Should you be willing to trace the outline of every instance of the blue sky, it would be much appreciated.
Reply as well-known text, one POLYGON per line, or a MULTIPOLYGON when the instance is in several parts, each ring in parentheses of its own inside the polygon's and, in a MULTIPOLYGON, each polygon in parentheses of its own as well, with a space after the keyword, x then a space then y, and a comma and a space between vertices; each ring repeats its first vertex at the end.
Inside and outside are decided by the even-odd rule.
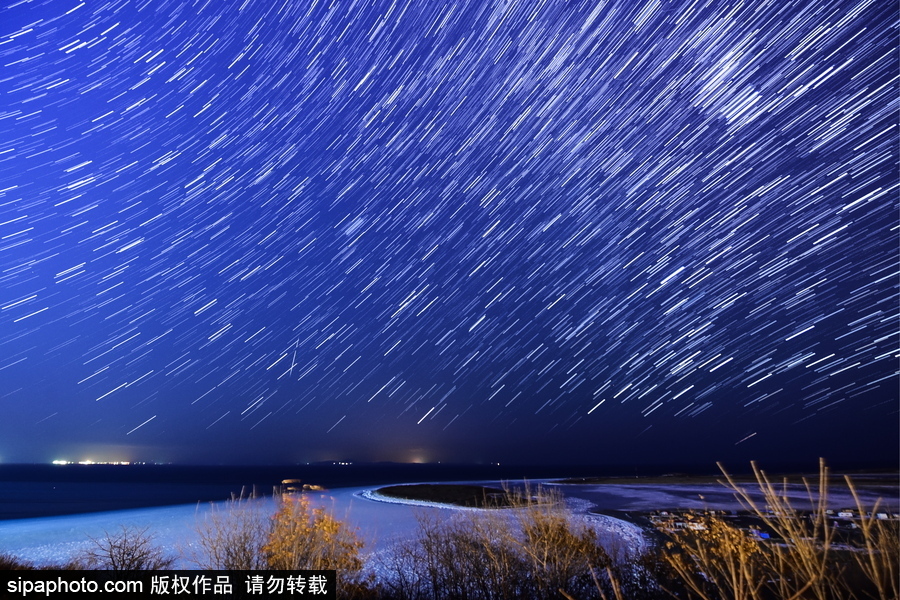
POLYGON ((597 462, 622 459, 689 461, 797 456, 895 460, 898 444, 896 51, 895 8, 876 2, 607 2, 475 3, 411 2, 30 2, 7 3, 0 21, 0 396, 0 461, 96 458, 193 462, 292 462, 324 459, 597 462))

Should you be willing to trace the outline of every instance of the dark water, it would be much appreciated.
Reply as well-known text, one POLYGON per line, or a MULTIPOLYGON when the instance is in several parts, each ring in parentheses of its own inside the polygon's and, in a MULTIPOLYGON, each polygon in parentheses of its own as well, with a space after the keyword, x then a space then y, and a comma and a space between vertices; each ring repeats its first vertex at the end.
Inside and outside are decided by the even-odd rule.
POLYGON ((0 520, 49 516, 223 500, 242 493, 248 494, 255 486, 259 494, 271 494, 274 486, 289 478, 330 488, 433 481, 505 479, 512 480, 614 474, 620 472, 611 467, 561 466, 496 466, 425 464, 380 464, 260 466, 92 465, 0 465, 0 520))

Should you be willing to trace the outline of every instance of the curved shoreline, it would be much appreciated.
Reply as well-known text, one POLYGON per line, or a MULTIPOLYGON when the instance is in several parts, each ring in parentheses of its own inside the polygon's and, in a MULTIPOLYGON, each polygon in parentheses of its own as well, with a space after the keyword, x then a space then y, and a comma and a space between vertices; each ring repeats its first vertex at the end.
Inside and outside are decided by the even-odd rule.
POLYGON ((452 504, 429 501, 406 499, 392 497, 381 494, 375 489, 367 489, 353 494, 353 495, 370 501, 390 504, 394 504, 414 506, 429 508, 436 508, 465 511, 481 511, 494 510, 475 507, 466 507, 452 504))
MULTIPOLYGON (((627 521, 612 516, 586 512, 587 507, 581 506, 582 510, 572 510, 572 517, 579 519, 597 531, 616 537, 624 542, 624 554, 621 558, 641 554, 649 545, 650 541, 641 527, 627 521)), ((442 503, 389 497, 378 493, 377 489, 365 489, 352 495, 374 502, 429 508, 435 508, 462 511, 492 511, 496 509, 468 507, 442 503)), ((571 509, 572 499, 576 505, 586 501, 569 498, 566 503, 571 509)))

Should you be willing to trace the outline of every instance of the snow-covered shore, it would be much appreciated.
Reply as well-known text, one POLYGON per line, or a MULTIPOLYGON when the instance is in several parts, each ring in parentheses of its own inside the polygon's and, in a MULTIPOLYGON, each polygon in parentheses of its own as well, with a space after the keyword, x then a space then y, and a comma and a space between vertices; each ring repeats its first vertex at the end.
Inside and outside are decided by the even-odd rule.
MULTIPOLYGON (((81 550, 90 546, 90 537, 101 538, 123 526, 147 527, 157 543, 175 552, 192 544, 197 539, 195 529, 199 519, 216 504, 204 503, 44 518, 0 521, 0 551, 40 564, 62 564, 81 550)), ((638 526, 609 516, 593 514, 591 510, 646 511, 657 509, 740 508, 733 495, 720 486, 675 484, 671 485, 559 485, 546 481, 532 481, 533 485, 551 485, 561 492, 572 515, 593 527, 604 546, 623 549, 629 553, 639 551, 649 543, 638 526)), ((328 492, 308 494, 315 504, 326 507, 338 518, 355 528, 371 554, 382 552, 400 540, 407 540, 417 535, 417 515, 424 509, 436 510, 449 516, 462 512, 482 510, 429 502, 390 498, 380 494, 372 487, 334 489, 328 492)), ((836 492, 829 497, 829 504, 852 506, 853 498, 836 492)), ((874 491, 860 490, 863 502, 870 506, 880 494, 874 491)), ((274 510, 276 504, 271 498, 258 500, 265 510, 274 510)), ((893 509, 897 504, 897 497, 888 495, 883 504, 893 509)), ((182 559, 178 567, 191 568, 196 566, 182 559)), ((797 491, 797 506, 802 506, 801 489, 797 491)), ((503 482, 481 481, 479 485, 497 485, 503 482)))
MULTIPOLYGON (((590 501, 580 498, 566 497, 566 504, 574 519, 580 519, 597 533, 602 544, 622 559, 639 554, 647 547, 649 541, 642 528, 632 523, 611 516, 589 513, 593 505, 590 501)), ((358 497, 375 502, 423 508, 430 508, 466 512, 479 512, 485 509, 458 506, 435 502, 404 499, 379 494, 377 490, 364 490, 357 493, 358 497)))
POLYGON ((430 508, 436 508, 460 511, 479 511, 484 509, 470 507, 466 507, 436 502, 397 498, 388 496, 381 494, 375 489, 369 489, 356 493, 357 497, 371 501, 392 504, 430 508))
POLYGON ((641 554, 648 547, 649 541, 643 529, 632 523, 606 515, 592 514, 584 516, 585 521, 593 526, 596 531, 603 532, 609 537, 616 538, 619 543, 608 544, 604 546, 617 557, 623 559, 641 554))
MULTIPOLYGON (((64 563, 91 545, 90 538, 100 538, 125 526, 146 527, 156 543, 175 552, 188 547, 196 540, 196 525, 206 512, 225 503, 205 503, 41 518, 0 521, 0 553, 7 553, 40 565, 64 563)), ((418 528, 417 514, 423 509, 437 510, 449 514, 485 510, 430 502, 392 498, 378 493, 376 488, 343 488, 309 496, 315 504, 326 507, 337 517, 355 528, 371 554, 382 553, 395 543, 415 536, 418 528)), ((617 546, 635 547, 641 543, 639 528, 618 519, 587 514, 592 504, 583 498, 566 497, 567 504, 574 517, 583 519, 595 529, 603 543, 614 541, 617 546)), ((267 510, 274 511, 275 503, 270 498, 256 500, 267 510)), ((193 564, 185 559, 179 559, 178 568, 195 568, 193 564)))

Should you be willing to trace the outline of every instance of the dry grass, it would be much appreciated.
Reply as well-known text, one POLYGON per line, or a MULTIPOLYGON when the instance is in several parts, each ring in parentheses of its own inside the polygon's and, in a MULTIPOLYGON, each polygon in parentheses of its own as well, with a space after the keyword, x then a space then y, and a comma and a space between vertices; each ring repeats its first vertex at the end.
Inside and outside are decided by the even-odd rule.
POLYGON ((737 600, 749 600, 758 598, 763 585, 765 569, 761 544, 743 532, 716 518, 703 518, 693 523, 705 529, 674 532, 670 534, 672 539, 667 544, 664 559, 692 595, 703 600, 714 600, 721 597, 721 590, 728 590, 728 597, 737 600))
POLYGON ((853 495, 860 518, 859 526, 862 534, 864 550, 853 554, 859 568, 877 591, 877 599, 882 600, 897 599, 900 595, 900 534, 897 524, 880 520, 871 516, 878 513, 879 502, 868 512, 862 503, 858 493, 850 479, 846 477, 846 482, 853 495))
POLYGON ((31 563, 8 553, 0 553, 0 571, 17 570, 34 570, 35 566, 31 563))
POLYGON ((841 549, 835 547, 835 524, 827 510, 829 472, 822 460, 817 486, 803 480, 809 505, 799 512, 789 498, 787 483, 777 486, 753 463, 756 484, 754 494, 737 482, 719 465, 725 477, 725 485, 732 490, 743 506, 769 529, 779 541, 762 541, 716 517, 703 516, 697 521, 704 528, 671 532, 663 559, 675 577, 673 581, 685 594, 671 589, 671 596, 713 600, 724 598, 739 600, 849 600, 859 598, 897 599, 898 595, 897 575, 900 552, 897 521, 879 520, 868 515, 878 507, 864 507, 851 480, 846 478, 846 484, 856 500, 860 516, 857 535, 841 549))

